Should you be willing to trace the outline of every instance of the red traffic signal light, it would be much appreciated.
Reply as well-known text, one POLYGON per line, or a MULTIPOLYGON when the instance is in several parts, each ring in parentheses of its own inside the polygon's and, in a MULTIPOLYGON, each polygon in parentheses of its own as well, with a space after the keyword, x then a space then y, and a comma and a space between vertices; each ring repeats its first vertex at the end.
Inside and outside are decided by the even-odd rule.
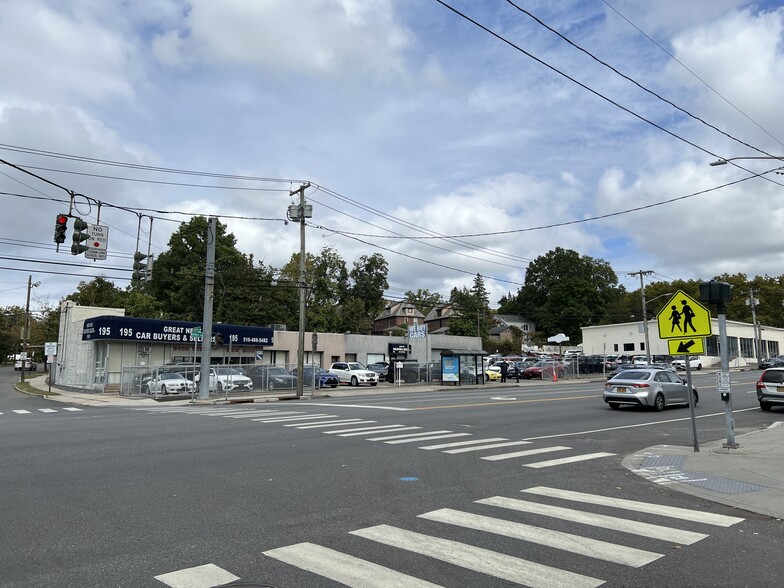
POLYGON ((58 214, 56 217, 56 222, 54 234, 54 241, 57 245, 64 243, 66 239, 68 216, 64 214, 58 214))

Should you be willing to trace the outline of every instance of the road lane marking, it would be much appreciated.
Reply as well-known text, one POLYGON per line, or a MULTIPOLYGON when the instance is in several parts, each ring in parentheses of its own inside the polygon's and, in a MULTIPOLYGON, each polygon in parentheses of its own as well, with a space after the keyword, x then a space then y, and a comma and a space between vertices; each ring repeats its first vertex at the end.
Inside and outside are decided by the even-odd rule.
POLYGON ((302 543, 263 552, 263 554, 288 564, 311 572, 353 588, 441 588, 440 586, 396 571, 386 567, 312 543, 302 543))
POLYGON ((351 404, 331 403, 308 403, 308 406, 321 406, 338 407, 361 408, 395 411, 408 411, 414 409, 407 408, 395 407, 376 405, 355 405, 351 404))
MULTIPOLYGON (((526 440, 532 441, 539 440, 556 438, 568 436, 582 435, 603 432, 609 432, 619 430, 679 422, 690 421, 691 417, 682 418, 644 423, 633 424, 585 431, 566 433, 562 433, 543 436, 526 438, 526 440)), ((696 416, 697 419, 714 417, 719 416, 724 417, 726 413, 722 412, 696 416)), ((761 410, 757 407, 752 408, 733 410, 733 413, 755 410, 761 410)))
POLYGON ((223 585, 240 579, 240 578, 213 564, 208 564, 200 566, 194 567, 155 576, 155 579, 172 588, 206 588, 223 585))
POLYGON ((432 435, 419 438, 391 441, 386 441, 385 444, 397 444, 417 442, 460 437, 472 435, 469 433, 451 433, 447 434, 432 435))
POLYGON ((325 431, 324 434, 339 434, 370 431, 372 433, 379 431, 379 432, 386 429, 394 429, 399 430, 407 425, 400 424, 395 424, 391 425, 381 425, 369 427, 357 428, 346 429, 335 431, 325 431))
POLYGON ((403 435, 399 435, 380 437, 368 439, 370 441, 384 441, 389 440, 406 438, 419 437, 436 434, 448 433, 452 433, 452 431, 446 430, 442 430, 438 431, 423 431, 416 433, 408 433, 403 435))
POLYGON ((65 407, 64 410, 67 411, 77 412, 78 411, 83 411, 83 409, 72 407, 65 407))
POLYGON ((498 441, 506 441, 509 439, 503 438, 488 438, 484 439, 476 439, 465 441, 455 442, 419 447, 419 449, 428 450, 433 450, 451 448, 488 443, 498 441))
POLYGON ((591 395, 564 397, 560 398, 528 399, 524 400, 475 403, 469 404, 462 404, 435 406, 422 407, 406 409, 405 410, 419 411, 441 409, 464 408, 482 407, 487 406, 512 404, 531 403, 558 402, 563 401, 593 398, 601 398, 602 394, 589 394, 591 395))
POLYGON ((525 457, 533 455, 558 451, 568 450, 572 447, 560 446, 539 448, 515 452, 494 455, 481 457, 480 459, 490 461, 496 461, 521 457, 525 457))
POLYGON ((542 468, 590 460, 605 457, 613 456, 617 454, 606 452, 598 452, 594 453, 586 454, 544 461, 524 464, 524 467, 535 468, 542 468))
POLYGON ((522 441, 514 441, 499 443, 493 443, 476 447, 468 447, 464 448, 447 450, 442 453, 455 454, 499 448, 504 447, 524 445, 532 444, 530 441, 520 440, 522 441))
POLYGON ((41 412, 46 413, 54 413, 58 412, 54 409, 49 408, 46 408, 42 409, 37 409, 41 412))
POLYGON ((605 515, 537 503, 518 499, 497 496, 492 498, 477 500, 477 503, 523 512, 540 515, 632 534, 687 545, 695 543, 707 537, 707 534, 699 533, 663 526, 605 515))
POLYGON ((539 486, 521 490, 522 492, 590 504, 613 507, 637 512, 641 512, 718 526, 728 527, 743 521, 742 518, 710 513, 681 508, 591 494, 548 487, 539 486))
POLYGON ((338 418, 337 415, 319 414, 312 415, 305 414, 301 415, 280 417, 278 416, 270 418, 269 417, 250 419, 255 422, 270 423, 302 421, 317 419, 331 418, 338 418))
POLYGON ((371 430, 366 430, 354 429, 355 432, 343 433, 332 431, 324 431, 325 434, 336 434, 341 437, 346 437, 368 435, 374 435, 381 432, 386 428, 392 431, 398 431, 417 430, 422 429, 422 427, 416 426, 397 426, 397 428, 385 427, 378 427, 371 430))
POLYGON ((351 424, 353 425, 360 424, 368 424, 378 422, 371 420, 363 420, 359 418, 345 419, 325 421, 321 421, 314 423, 309 423, 302 425, 297 423, 291 424, 284 424, 283 427, 291 427, 304 429, 325 427, 340 426, 351 424))
POLYGON ((537 588, 595 588, 604 583, 602 580, 563 570, 475 546, 402 529, 386 525, 379 525, 350 532, 350 534, 423 555, 461 567, 511 582, 537 588))
POLYGON ((496 518, 445 508, 419 515, 421 518, 508 537, 542 545, 602 560, 638 568, 661 558, 663 554, 656 553, 572 534, 496 518))
POLYGON ((20 409, 18 410, 12 410, 12 412, 19 414, 31 414, 31 412, 27 410, 20 409))

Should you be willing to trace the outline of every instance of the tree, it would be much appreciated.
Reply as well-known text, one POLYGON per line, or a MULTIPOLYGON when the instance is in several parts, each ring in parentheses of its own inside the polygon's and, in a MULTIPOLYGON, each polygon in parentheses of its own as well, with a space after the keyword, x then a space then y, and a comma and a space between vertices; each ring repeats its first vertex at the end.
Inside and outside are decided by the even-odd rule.
POLYGON ((384 293, 389 287, 387 278, 388 274, 388 264, 382 255, 377 253, 369 256, 363 254, 354 262, 354 266, 349 275, 353 282, 350 292, 354 308, 349 311, 348 306, 344 308, 343 315, 347 322, 355 322, 352 318, 357 312, 362 320, 361 326, 355 323, 353 332, 362 332, 371 333, 374 319, 385 307, 384 293))
POLYGON ((258 274, 254 269, 252 256, 241 253, 236 247, 236 238, 226 230, 226 225, 218 222, 216 236, 208 235, 208 219, 200 215, 181 225, 172 235, 169 241, 169 249, 155 259, 149 291, 175 319, 199 321, 203 318, 203 298, 207 247, 208 239, 215 238, 215 285, 213 305, 213 319, 217 322, 229 322, 242 324, 247 322, 247 309, 257 304, 259 287, 258 274))
POLYGON ((89 306, 113 308, 124 308, 126 303, 126 293, 104 277, 99 276, 88 282, 80 281, 75 292, 65 297, 66 300, 72 301, 81 306, 89 306))
POLYGON ((574 342, 581 341, 581 327, 600 323, 606 320, 623 300, 624 289, 619 287, 617 277, 607 261, 579 255, 576 251, 558 247, 531 262, 526 273, 525 284, 518 292, 519 313, 534 320, 540 333, 546 338, 562 332, 574 342))
POLYGON ((404 293, 405 300, 415 305, 416 308, 426 316, 434 307, 445 303, 443 296, 439 293, 432 293, 427 289, 419 289, 415 292, 409 290, 404 293))
POLYGON ((470 291, 465 287, 459 289, 454 287, 450 295, 450 302, 453 310, 453 314, 449 322, 449 333, 453 335, 476 336, 487 339, 490 327, 495 323, 493 316, 489 308, 489 297, 482 276, 478 274, 475 278, 473 287, 470 291))

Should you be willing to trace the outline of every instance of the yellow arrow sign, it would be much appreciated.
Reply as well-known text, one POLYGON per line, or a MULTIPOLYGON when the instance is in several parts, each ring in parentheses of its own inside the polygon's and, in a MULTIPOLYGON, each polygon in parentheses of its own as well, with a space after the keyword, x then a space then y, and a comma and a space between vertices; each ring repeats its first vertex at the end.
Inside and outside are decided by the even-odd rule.
POLYGON ((699 302, 679 289, 657 315, 657 320, 660 339, 667 339, 693 337, 706 337, 712 335, 710 311, 699 302))
POLYGON ((704 338, 686 338, 684 339, 671 339, 667 340, 669 355, 705 355, 704 338))

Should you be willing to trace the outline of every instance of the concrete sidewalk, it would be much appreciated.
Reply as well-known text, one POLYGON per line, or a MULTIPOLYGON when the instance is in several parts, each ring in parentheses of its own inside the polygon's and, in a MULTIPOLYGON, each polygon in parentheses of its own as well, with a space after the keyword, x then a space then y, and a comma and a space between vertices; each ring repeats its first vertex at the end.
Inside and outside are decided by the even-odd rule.
MULTIPOLYGON (((698 453, 691 447, 660 445, 651 447, 627 456, 622 463, 626 468, 651 481, 685 493, 745 510, 784 520, 784 421, 777 421, 769 427, 734 437, 740 448, 734 449, 723 448, 724 440, 703 443, 698 453)), ((415 385, 324 389, 311 398, 310 389, 301 401, 330 397, 360 397, 364 395, 435 392, 449 393, 458 390, 477 389, 492 389, 495 383, 467 386, 415 385)), ((149 397, 128 397, 115 394, 81 393, 51 387, 56 396, 48 396, 49 400, 94 406, 132 406, 191 405, 191 400, 177 400, 163 403, 149 397)), ((271 402, 293 398, 290 394, 258 394, 242 398, 232 397, 229 402, 271 402)), ((45 373, 28 379, 28 383, 42 391, 49 391, 45 373)), ((506 386, 520 387, 543 383, 540 381, 508 382, 506 386)), ((226 404, 224 399, 212 398, 199 403, 226 404)))

